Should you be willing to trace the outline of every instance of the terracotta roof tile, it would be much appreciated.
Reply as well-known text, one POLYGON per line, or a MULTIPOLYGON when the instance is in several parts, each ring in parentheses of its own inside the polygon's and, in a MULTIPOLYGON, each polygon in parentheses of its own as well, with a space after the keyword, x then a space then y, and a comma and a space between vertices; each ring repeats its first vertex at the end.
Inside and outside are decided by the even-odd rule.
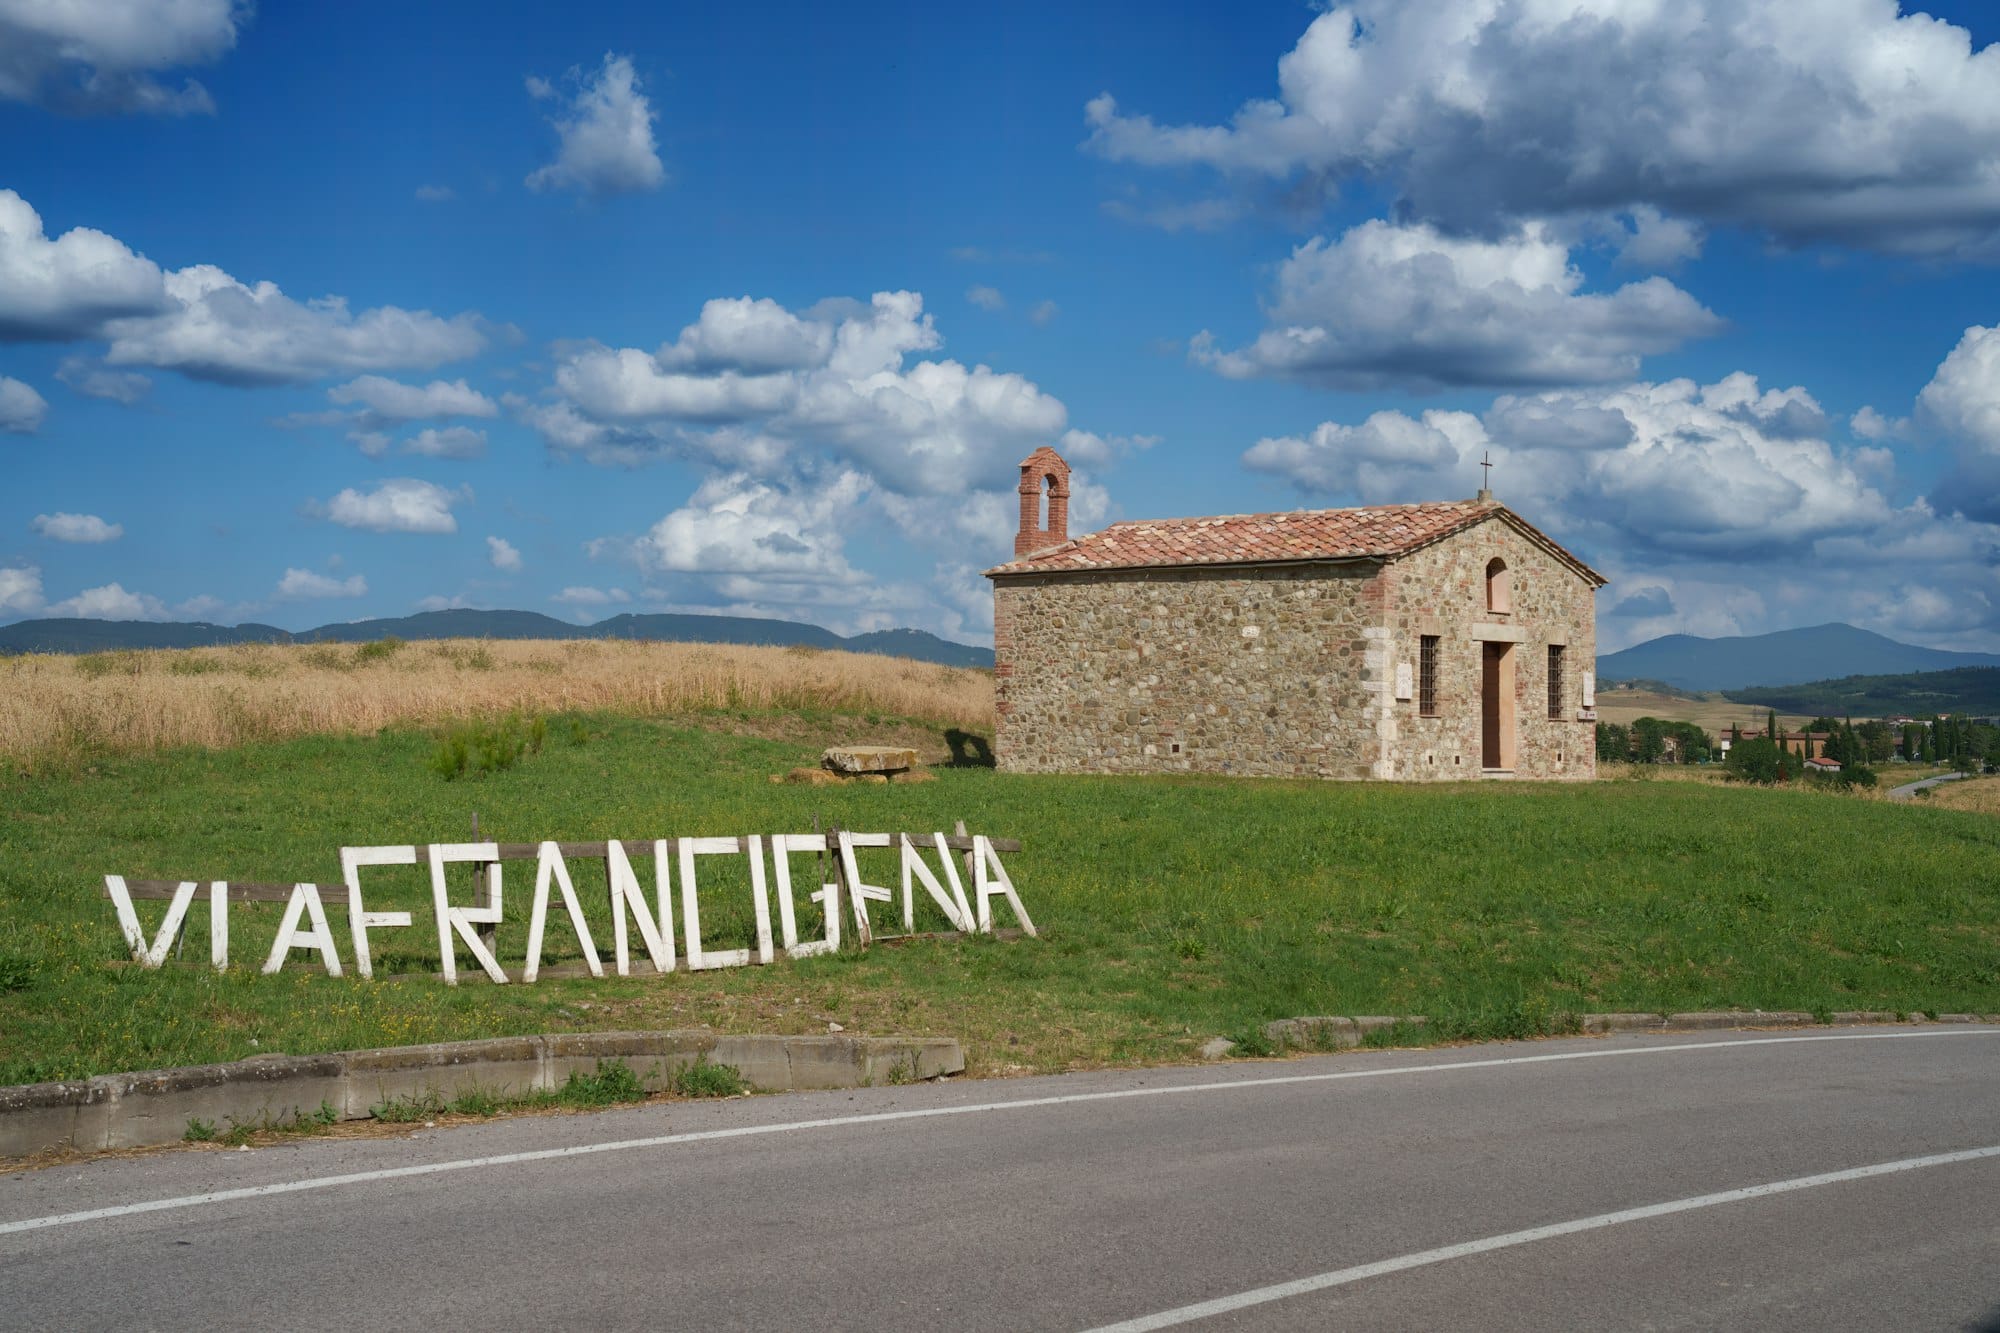
POLYGON ((1006 574, 1171 566, 1378 558, 1398 556, 1498 513, 1511 513, 1492 501, 1458 501, 1343 509, 1120 522, 1101 531, 996 567, 989 574, 1006 574))

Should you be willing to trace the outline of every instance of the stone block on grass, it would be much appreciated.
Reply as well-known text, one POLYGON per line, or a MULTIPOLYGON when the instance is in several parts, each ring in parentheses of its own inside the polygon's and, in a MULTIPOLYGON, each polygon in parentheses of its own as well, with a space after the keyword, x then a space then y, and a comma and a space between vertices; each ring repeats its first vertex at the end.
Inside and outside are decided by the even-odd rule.
POLYGON ((796 767, 781 775, 773 775, 770 781, 775 784, 803 785, 816 786, 839 785, 843 780, 841 775, 823 768, 796 767))
POLYGON ((862 745, 858 746, 833 746, 824 751, 822 762, 827 769, 844 774, 885 774, 918 768, 920 760, 915 749, 908 747, 862 745))

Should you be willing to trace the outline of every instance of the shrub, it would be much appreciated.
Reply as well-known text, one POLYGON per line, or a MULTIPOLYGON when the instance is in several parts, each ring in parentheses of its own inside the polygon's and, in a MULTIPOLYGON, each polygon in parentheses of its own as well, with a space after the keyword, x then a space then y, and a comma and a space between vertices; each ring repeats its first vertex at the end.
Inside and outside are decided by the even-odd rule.
POLYGON ((497 720, 478 720, 457 725, 441 737, 429 760, 428 767, 448 782, 470 775, 504 771, 514 766, 525 755, 540 754, 547 739, 547 723, 540 717, 527 722, 517 710, 497 720))
POLYGON ((558 1105, 577 1107, 596 1107, 642 1100, 647 1096, 638 1077, 622 1059, 615 1058, 601 1063, 594 1073, 588 1074, 573 1070, 562 1088, 557 1090, 554 1099, 558 1105))
POLYGON ((470 757, 469 747, 464 736, 456 732, 441 739, 430 760, 430 768, 447 781, 455 780, 466 773, 470 757))
POLYGON ((671 1081, 671 1089, 678 1095, 690 1098, 718 1098, 742 1095, 748 1087, 738 1070, 733 1066, 711 1063, 704 1054, 693 1063, 682 1067, 675 1072, 671 1081))
POLYGON ((143 660, 140 654, 133 650, 121 650, 87 654, 74 658, 74 668, 78 674, 88 679, 96 679, 113 674, 137 675, 141 673, 143 660))
POLYGON ((189 676, 213 673, 223 670, 221 662, 212 658, 187 655, 169 657, 165 663, 167 672, 172 675, 181 676, 189 676))

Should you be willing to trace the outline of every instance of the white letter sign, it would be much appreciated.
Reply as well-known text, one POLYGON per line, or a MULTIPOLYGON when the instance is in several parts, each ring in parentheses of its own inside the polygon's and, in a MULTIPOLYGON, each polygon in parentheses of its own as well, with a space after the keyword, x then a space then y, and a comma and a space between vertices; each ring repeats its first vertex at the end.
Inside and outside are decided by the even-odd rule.
MULTIPOLYGON (((346 910, 357 976, 373 979, 372 930, 413 925, 411 910, 370 910, 364 901, 361 872, 366 867, 425 866, 442 981, 458 985, 461 946, 495 985, 512 980, 499 961, 496 944, 503 924, 503 864, 535 859, 536 880, 519 980, 536 982, 541 969, 552 895, 558 893, 590 975, 603 978, 606 969, 566 859, 604 860, 613 957, 618 976, 631 976, 635 928, 655 976, 677 971, 682 955, 690 972, 773 963, 779 954, 797 960, 840 952, 845 934, 866 949, 876 938, 869 905, 894 901, 892 888, 864 881, 858 849, 894 851, 900 867, 902 937, 918 936, 919 901, 927 897, 955 932, 993 934, 993 899, 1004 899, 1025 935, 1037 934, 998 852, 1020 850, 1018 841, 971 835, 961 820, 955 834, 872 833, 830 829, 825 833, 652 839, 653 883, 645 886, 627 842, 447 843, 341 847, 339 851, 343 897, 323 901, 316 882, 208 881, 211 966, 228 969, 232 906, 285 903, 282 918, 261 971, 276 974, 298 949, 316 954, 328 975, 344 975, 328 907, 346 910), (704 948, 697 868, 699 857, 746 856, 753 924, 743 948, 704 948), (801 939, 793 857, 815 852, 817 888, 805 898, 822 911, 811 938, 801 939), (454 902, 449 879, 457 864, 476 867, 467 882, 472 902, 454 902), (778 921, 774 924, 765 856, 767 842, 777 877, 778 921), (680 944, 677 951, 673 877, 678 859, 680 944)), ((202 880, 131 879, 107 874, 103 879, 125 944, 138 966, 156 970, 184 951, 188 916, 203 888, 202 880), (150 938, 134 900, 164 902, 164 918, 150 938)), ((379 903, 411 898, 410 877, 380 876, 373 891, 379 903)), ((709 889, 710 924, 743 920, 740 910, 717 917, 718 882, 709 889)))
POLYGON ((551 881, 560 889, 570 920, 581 945, 585 961, 591 974, 598 977, 603 975, 602 965, 561 853, 560 845, 552 840, 539 844, 537 876, 523 981, 534 982, 538 975, 545 932, 551 881))
POLYGON ((262 971, 267 974, 278 972, 290 950, 296 948, 314 948, 320 952, 324 966, 329 975, 337 977, 343 973, 334 940, 315 883, 297 883, 287 905, 274 945, 262 971), (308 931, 297 930, 302 913, 309 915, 313 927, 308 931))
POLYGON ((929 870, 907 834, 900 838, 903 923, 905 933, 915 933, 913 880, 921 882, 925 890, 943 911, 953 928, 963 933, 972 931, 974 921, 955 862, 941 832, 934 835, 938 854, 950 888, 949 896, 929 870))
POLYGON ((442 975, 447 984, 457 985, 454 934, 462 939, 488 976, 497 984, 507 984, 508 978, 473 926, 501 924, 502 918, 502 877, 497 844, 489 842, 465 844, 430 844, 427 849, 440 951, 442 975), (486 863, 486 903, 472 907, 458 907, 450 905, 444 867, 447 863, 486 863))
POLYGON ((650 908, 622 843, 616 840, 607 841, 607 867, 614 928, 614 961, 618 976, 630 975, 628 915, 634 920, 656 971, 662 974, 675 970, 676 962, 674 937, 669 900, 669 860, 667 839, 653 842, 656 901, 650 908))
POLYGON ((362 978, 372 978, 372 959, 367 931, 375 927, 408 927, 413 919, 408 912, 369 912, 364 910, 358 871, 361 866, 416 865, 418 860, 415 845, 375 847, 342 847, 341 852, 343 875, 348 892, 350 925, 356 956, 356 970, 362 978))
POLYGON ((779 834, 771 838, 772 856, 778 879, 778 897, 783 943, 789 957, 798 958, 837 952, 841 944, 840 909, 837 883, 825 883, 808 899, 823 906, 824 938, 801 943, 798 936, 795 901, 788 853, 810 851, 823 853, 828 850, 825 836, 821 834, 779 834))

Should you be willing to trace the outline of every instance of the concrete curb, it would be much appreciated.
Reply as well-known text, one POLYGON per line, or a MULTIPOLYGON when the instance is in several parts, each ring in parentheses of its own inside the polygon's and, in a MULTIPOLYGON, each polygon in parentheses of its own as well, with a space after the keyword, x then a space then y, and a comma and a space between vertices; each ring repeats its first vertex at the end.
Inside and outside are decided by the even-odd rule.
POLYGON ((450 1099, 476 1089, 499 1097, 560 1088, 572 1072, 593 1073, 604 1060, 623 1059, 650 1092, 666 1087, 677 1070, 701 1059, 735 1068, 752 1089, 761 1092, 845 1088, 931 1079, 964 1071, 964 1054, 956 1038, 730 1035, 684 1030, 537 1035, 303 1056, 263 1055, 232 1063, 96 1076, 91 1079, 0 1088, 0 1158, 19 1158, 62 1147, 93 1151, 180 1142, 194 1118, 216 1126, 281 1125, 331 1106, 340 1120, 366 1119, 380 1102, 435 1093, 450 1099))
MULTIPOLYGON (((1580 1033, 1596 1035, 1617 1032, 1691 1032, 1715 1030, 1818 1027, 1817 1017, 1803 1011, 1695 1011, 1668 1015, 1657 1013, 1595 1013, 1580 1015, 1580 1033)), ((1423 1016, 1387 1017, 1304 1016, 1273 1021, 1262 1028, 1265 1038, 1276 1046, 1312 1050, 1346 1049, 1358 1046, 1367 1033, 1401 1024, 1411 1028, 1426 1025, 1423 1016)), ((1890 1012, 1842 1011, 1829 1014, 1828 1025, 1846 1026, 1872 1024, 2000 1022, 2000 1015, 1912 1013, 1902 1017, 1890 1012)))

